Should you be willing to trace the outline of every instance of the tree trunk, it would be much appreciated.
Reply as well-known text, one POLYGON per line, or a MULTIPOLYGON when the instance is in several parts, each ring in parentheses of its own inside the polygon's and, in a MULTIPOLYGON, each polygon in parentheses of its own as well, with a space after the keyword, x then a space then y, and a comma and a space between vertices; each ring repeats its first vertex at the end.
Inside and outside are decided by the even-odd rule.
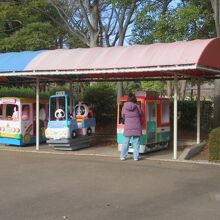
POLYGON ((220 36, 220 4, 219 0, 211 0, 211 2, 214 13, 213 17, 214 17, 215 24, 217 36, 220 36))
POLYGON ((117 82, 117 98, 119 98, 123 96, 123 82, 119 81, 121 82, 117 82))
POLYGON ((167 96, 169 99, 172 95, 172 81, 167 81, 167 96))
POLYGON ((187 81, 186 80, 182 80, 181 82, 180 80, 180 100, 184 100, 185 99, 185 95, 186 91, 187 81))
MULTIPOLYGON (((99 9, 98 11, 99 2, 98 0, 94 0, 93 4, 89 3, 89 9, 91 17, 91 21, 90 28, 91 26, 90 33, 90 48, 95 47, 99 46, 98 45, 99 28, 99 9)), ((89 25, 88 23, 87 27, 89 25)))
MULTIPOLYGON (((214 107, 214 127, 216 127, 220 126, 220 80, 218 79, 214 81, 215 86, 215 90, 214 107)), ((211 0, 212 7, 214 12, 214 17, 216 30, 217 36, 220 36, 220 5, 219 0, 211 0)))

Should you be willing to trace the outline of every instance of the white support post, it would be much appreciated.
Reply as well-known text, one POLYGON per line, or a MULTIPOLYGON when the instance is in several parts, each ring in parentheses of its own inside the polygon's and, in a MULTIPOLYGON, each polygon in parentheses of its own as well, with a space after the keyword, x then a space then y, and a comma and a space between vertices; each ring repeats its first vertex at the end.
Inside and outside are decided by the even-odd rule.
POLYGON ((200 93, 201 95, 200 90, 200 81, 198 78, 197 85, 197 144, 201 143, 200 142, 200 93))
POLYGON ((177 157, 177 81, 178 83, 177 78, 177 74, 175 74, 174 77, 174 117, 173 117, 174 119, 173 124, 174 122, 173 127, 173 159, 175 159, 176 161, 177 157))
POLYGON ((37 76, 36 81, 36 149, 38 152, 39 148, 39 89, 40 91, 39 87, 40 81, 39 83, 39 79, 37 76))
POLYGON ((69 113, 72 114, 73 112, 73 92, 72 85, 72 81, 70 81, 69 84, 69 104, 70 108, 69 113))

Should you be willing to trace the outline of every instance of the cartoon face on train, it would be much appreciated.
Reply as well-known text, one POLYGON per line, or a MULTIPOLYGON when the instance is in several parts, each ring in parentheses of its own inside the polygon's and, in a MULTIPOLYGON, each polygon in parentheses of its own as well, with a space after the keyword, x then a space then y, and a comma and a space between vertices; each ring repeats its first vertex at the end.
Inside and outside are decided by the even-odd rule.
POLYGON ((63 119, 64 119, 65 115, 65 113, 63 109, 57 109, 55 112, 55 118, 60 120, 63 119))
POLYGON ((75 108, 76 116, 76 117, 79 116, 84 117, 88 116, 89 110, 89 108, 85 103, 79 102, 79 104, 77 104, 75 108))

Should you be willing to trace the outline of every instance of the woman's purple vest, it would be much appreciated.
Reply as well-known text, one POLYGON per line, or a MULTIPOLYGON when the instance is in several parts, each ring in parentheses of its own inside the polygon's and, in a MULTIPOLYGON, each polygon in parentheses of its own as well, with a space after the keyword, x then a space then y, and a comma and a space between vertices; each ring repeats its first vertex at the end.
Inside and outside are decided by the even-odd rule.
POLYGON ((124 132, 124 136, 141 136, 142 130, 141 123, 141 119, 142 113, 139 105, 136 104, 132 102, 125 102, 123 107, 122 110, 122 118, 124 118, 125 122, 124 132))

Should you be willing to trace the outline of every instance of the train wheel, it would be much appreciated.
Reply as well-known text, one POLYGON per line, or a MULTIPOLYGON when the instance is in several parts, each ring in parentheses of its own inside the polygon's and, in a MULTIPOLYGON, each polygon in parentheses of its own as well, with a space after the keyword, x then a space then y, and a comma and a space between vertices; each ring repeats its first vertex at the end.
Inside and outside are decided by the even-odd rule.
POLYGON ((166 149, 168 146, 168 142, 164 142, 160 143, 161 150, 162 149, 166 149))
POLYGON ((31 135, 29 134, 25 134, 23 137, 23 141, 25 144, 29 143, 31 139, 31 135))
POLYGON ((87 129, 87 134, 88 136, 92 135, 92 129, 90 128, 87 129))
POLYGON ((165 142, 164 144, 164 148, 167 148, 169 144, 169 142, 165 142))
POLYGON ((77 135, 76 131, 72 131, 72 137, 73 139, 77 137, 77 135))

